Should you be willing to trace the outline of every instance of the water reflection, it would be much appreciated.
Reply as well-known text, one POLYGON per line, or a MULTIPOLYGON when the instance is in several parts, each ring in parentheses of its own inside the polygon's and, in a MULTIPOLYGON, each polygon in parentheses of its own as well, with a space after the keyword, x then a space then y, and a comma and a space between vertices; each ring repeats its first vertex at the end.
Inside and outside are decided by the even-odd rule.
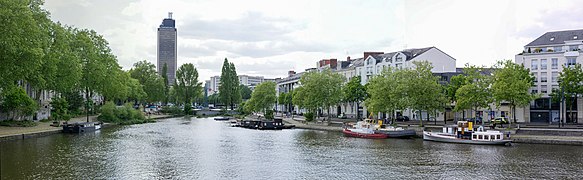
POLYGON ((181 118, 174 118, 155 123, 109 128, 104 129, 99 132, 76 135, 60 134, 47 137, 0 143, 1 157, 0 179, 85 179, 89 178, 102 179, 304 179, 419 179, 423 178, 438 179, 471 179, 522 178, 547 179, 580 178, 583 159, 582 146, 559 146, 518 144, 512 147, 468 145, 427 142, 417 139, 399 139, 375 140, 343 137, 339 132, 304 130, 263 131, 229 127, 229 123, 217 122, 211 119, 181 118))

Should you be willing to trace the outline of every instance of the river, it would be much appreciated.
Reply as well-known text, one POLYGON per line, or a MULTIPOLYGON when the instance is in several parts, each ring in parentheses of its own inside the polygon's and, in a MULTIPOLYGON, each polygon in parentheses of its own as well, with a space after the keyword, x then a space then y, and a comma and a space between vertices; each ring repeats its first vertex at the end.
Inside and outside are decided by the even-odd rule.
POLYGON ((579 179, 583 178, 583 147, 574 146, 518 144, 511 147, 452 144, 422 141, 421 139, 389 139, 375 140, 344 137, 340 132, 332 132, 296 129, 273 131, 263 131, 229 127, 228 123, 215 121, 210 118, 197 119, 171 118, 155 123, 105 128, 98 132, 82 134, 58 134, 45 137, 4 142, 0 142, 0 179, 216 179, 422 179, 496 179, 500 178, 521 179, 562 179, 566 178, 579 179))

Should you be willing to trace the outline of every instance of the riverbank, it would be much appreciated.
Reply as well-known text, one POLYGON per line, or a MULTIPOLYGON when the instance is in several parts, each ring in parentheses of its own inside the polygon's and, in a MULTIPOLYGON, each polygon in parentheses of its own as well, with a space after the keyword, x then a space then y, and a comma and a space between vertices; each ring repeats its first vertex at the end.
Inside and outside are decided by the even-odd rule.
MULTIPOLYGON (((583 130, 579 129, 559 129, 525 128, 517 130, 510 130, 513 143, 538 144, 568 145, 574 145, 583 146, 583 136, 578 135, 583 132, 583 130)), ((341 125, 343 122, 334 121, 329 124, 320 122, 307 122, 301 118, 283 118, 284 122, 295 125, 296 128, 328 131, 337 131, 341 133, 342 129, 341 125)), ((423 129, 427 129, 435 131, 441 131, 442 126, 434 125, 425 125, 425 127, 419 127, 418 125, 404 124, 399 125, 399 126, 415 130, 418 138, 422 138, 423 129)), ((502 128, 501 131, 505 131, 502 128)))
MULTIPOLYGON (((45 136, 53 134, 62 133, 62 127, 56 127, 50 126, 53 122, 38 122, 37 126, 31 127, 10 127, 0 126, 0 142, 14 140, 32 138, 45 136)), ((68 122, 70 123, 83 122, 87 122, 87 117, 76 117, 78 118, 73 118, 68 122)), ((172 117, 171 115, 151 115, 150 118, 154 120, 156 119, 160 119, 172 117)), ((91 121, 96 121, 98 116, 90 116, 89 119, 91 121)), ((108 123, 104 123, 102 127, 107 127, 113 125, 108 123)))

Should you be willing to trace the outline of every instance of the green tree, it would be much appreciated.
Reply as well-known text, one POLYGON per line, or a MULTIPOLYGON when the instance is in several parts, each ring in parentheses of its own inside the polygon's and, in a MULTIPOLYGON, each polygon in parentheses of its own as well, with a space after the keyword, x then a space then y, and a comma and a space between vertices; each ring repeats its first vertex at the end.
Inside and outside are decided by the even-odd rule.
POLYGON ((241 84, 239 88, 241 96, 241 97, 243 100, 247 100, 251 98, 252 90, 248 87, 244 85, 241 84))
POLYGON ((367 110, 374 113, 383 112, 390 112, 390 117, 394 117, 395 110, 401 109, 405 109, 408 105, 407 89, 407 85, 405 77, 408 70, 395 69, 391 68, 387 68, 382 71, 381 74, 372 77, 367 84, 366 91, 368 93, 368 97, 365 99, 365 103, 367 110))
POLYGON ((156 70, 155 65, 151 63, 144 60, 134 63, 133 67, 130 71, 131 77, 136 79, 142 84, 143 92, 145 92, 147 98, 146 99, 147 102, 152 103, 166 100, 165 97, 166 86, 164 77, 160 77, 156 70))
POLYGON ((317 108, 327 109, 328 115, 328 121, 330 121, 330 107, 337 104, 341 101, 342 95, 342 85, 344 81, 344 77, 340 74, 334 73, 329 70, 325 70, 321 72, 312 71, 304 74, 300 80, 300 82, 302 85, 301 91, 296 95, 303 96, 300 100, 303 101, 299 104, 312 111, 319 109, 317 108))
POLYGON ((165 62, 162 71, 162 77, 164 84, 164 98, 163 102, 165 106, 168 103, 169 99, 169 94, 170 88, 169 81, 167 73, 168 71, 168 66, 165 62))
POLYGON ((511 108, 514 122, 516 123, 516 106, 523 107, 530 104, 529 103, 533 100, 537 98, 537 96, 530 93, 529 91, 532 86, 534 86, 534 78, 531 74, 530 70, 524 67, 524 65, 514 63, 510 60, 503 61, 499 61, 497 65, 502 67, 494 71, 493 80, 491 88, 492 95, 497 105, 500 106, 504 102, 508 102, 511 108))
POLYGON ((71 117, 68 111, 68 107, 69 105, 66 100, 65 98, 59 97, 53 97, 51 103, 50 103, 52 108, 51 115, 51 116, 54 121, 62 121, 60 120, 68 121, 71 117))
POLYGON ((181 97, 184 103, 185 110, 185 114, 190 114, 191 102, 197 97, 202 96, 202 89, 201 84, 198 80, 198 72, 194 65, 190 63, 181 65, 176 73, 176 77, 177 81, 176 86, 177 93, 181 97))
MULTIPOLYGON (((282 109, 286 108, 284 106, 288 103, 286 102, 287 100, 287 93, 283 92, 282 92, 280 93, 279 94, 278 99, 277 101, 279 105, 283 106, 282 109)), ((283 109, 282 112, 283 114, 283 109)))
POLYGON ((478 108, 483 108, 488 107, 493 100, 490 87, 491 87, 491 80, 488 76, 484 74, 484 70, 483 68, 467 64, 463 71, 466 75, 467 79, 467 83, 459 88, 456 92, 456 105, 453 111, 458 111, 466 109, 472 109, 474 112, 474 119, 476 119, 476 113, 478 108))
POLYGON ((230 106, 232 110, 235 104, 241 103, 241 94, 239 88, 239 82, 235 67, 233 63, 229 63, 228 59, 225 58, 222 69, 219 90, 219 94, 221 101, 225 106, 230 106))
POLYGON ((344 86, 343 91, 343 100, 346 102, 352 103, 351 106, 353 109, 355 104, 357 111, 357 119, 360 119, 360 113, 358 113, 358 109, 360 102, 364 101, 366 97, 366 91, 365 87, 361 84, 361 79, 360 75, 355 77, 351 78, 348 83, 344 86))
POLYGON ((6 1, 0 1, 0 22, 4 28, 0 28, 0 42, 2 42, 0 48, 0 74, 0 88, 5 88, 14 85, 18 80, 32 79, 38 71, 42 65, 43 49, 43 41, 47 35, 42 30, 34 16, 35 16, 30 7, 31 1, 6 1))
MULTIPOLYGON (((410 102, 409 107, 414 110, 423 110, 427 112, 427 119, 429 122, 429 116, 431 115, 435 116, 437 115, 436 111, 443 110, 447 101, 444 91, 443 86, 438 83, 439 78, 432 73, 431 70, 433 67, 430 62, 424 61, 419 62, 413 62, 416 68, 409 70, 405 70, 411 73, 410 74, 406 82, 407 86, 406 92, 410 102)), ((422 120, 421 122, 421 126, 423 126, 422 120)))
MULTIPOLYGON (((583 70, 581 64, 577 64, 573 66, 563 66, 563 71, 559 75, 558 79, 559 83, 559 86, 563 92, 562 93, 567 105, 572 112, 573 109, 573 105, 577 103, 576 100, 579 94, 583 94, 583 86, 580 85, 583 84, 583 70)), ((571 116, 572 119, 576 117, 571 116)))
POLYGON ((13 85, 4 88, 0 94, 2 98, 0 101, 1 102, 0 107, 8 112, 11 119, 16 120, 24 118, 24 117, 33 115, 38 108, 38 106, 35 101, 28 96, 23 88, 13 85))
POLYGON ((276 95, 275 86, 276 86, 275 82, 268 81, 262 83, 258 85, 257 86, 253 92, 250 99, 245 103, 245 110, 249 112, 262 112, 267 115, 269 109, 270 112, 272 110, 271 109, 276 102, 277 98, 276 95))

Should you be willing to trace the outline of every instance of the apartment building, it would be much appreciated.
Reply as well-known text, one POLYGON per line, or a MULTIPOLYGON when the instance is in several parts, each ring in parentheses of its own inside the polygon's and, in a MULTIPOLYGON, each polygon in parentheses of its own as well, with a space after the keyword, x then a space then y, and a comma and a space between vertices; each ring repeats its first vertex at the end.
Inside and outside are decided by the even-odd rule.
POLYGON ((563 122, 572 123, 578 122, 578 119, 583 118, 583 100, 577 97, 573 110, 565 110, 561 111, 561 103, 551 101, 549 94, 555 89, 559 90, 558 79, 559 75, 565 67, 575 66, 575 64, 583 62, 583 58, 581 55, 581 48, 583 48, 583 29, 579 30, 572 30, 547 32, 531 42, 524 46, 523 52, 515 56, 515 63, 522 64, 530 70, 535 78, 535 85, 532 87, 531 92, 540 94, 542 97, 532 102, 525 113, 525 117, 529 122, 552 123, 559 122, 560 119, 564 119, 563 122), (560 112, 564 112, 562 116, 560 112))

